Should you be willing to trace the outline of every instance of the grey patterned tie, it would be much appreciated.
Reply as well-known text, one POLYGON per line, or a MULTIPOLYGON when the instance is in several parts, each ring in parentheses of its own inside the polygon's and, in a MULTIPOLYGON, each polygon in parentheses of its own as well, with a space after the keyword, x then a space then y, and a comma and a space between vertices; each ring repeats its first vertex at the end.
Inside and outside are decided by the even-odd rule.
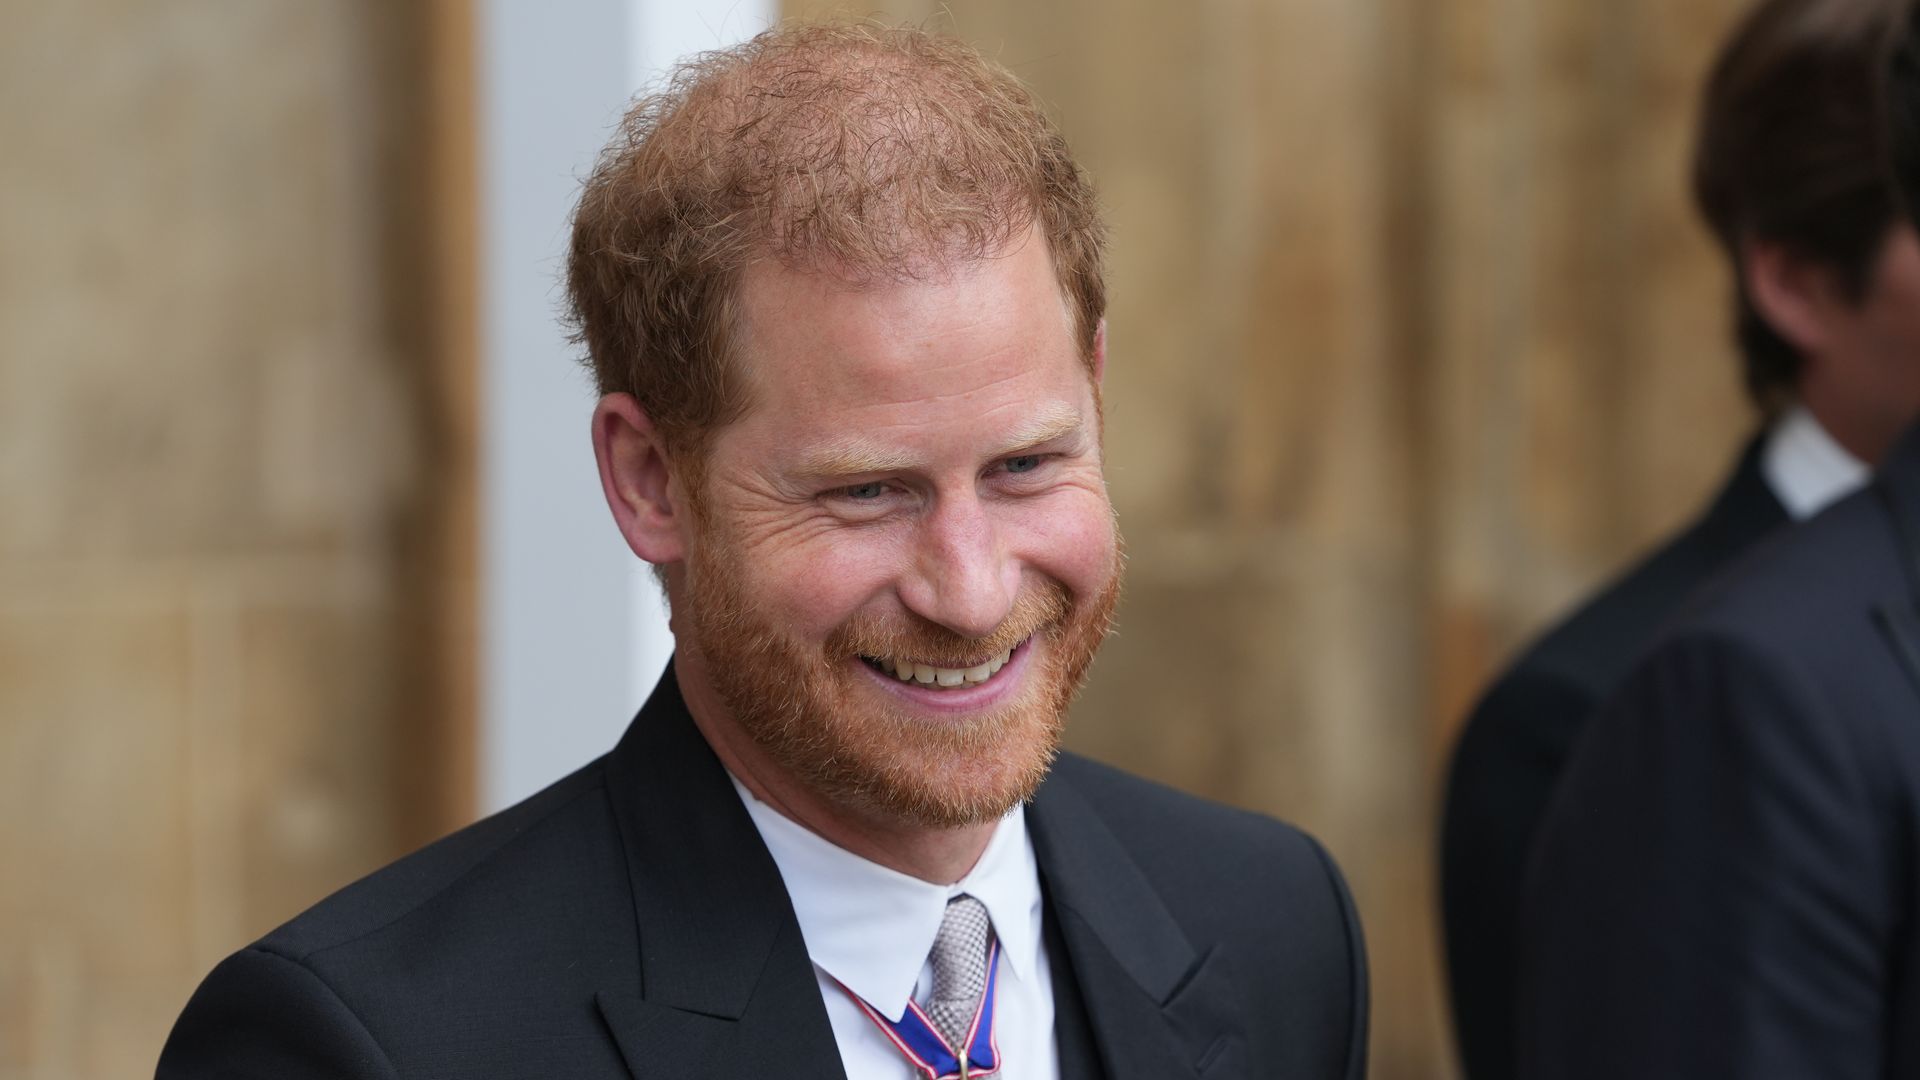
POLYGON ((990 918, 984 905, 974 897, 963 894, 950 899, 930 954, 933 985, 924 1009, 936 1029, 965 1061, 964 1043, 986 985, 990 918))

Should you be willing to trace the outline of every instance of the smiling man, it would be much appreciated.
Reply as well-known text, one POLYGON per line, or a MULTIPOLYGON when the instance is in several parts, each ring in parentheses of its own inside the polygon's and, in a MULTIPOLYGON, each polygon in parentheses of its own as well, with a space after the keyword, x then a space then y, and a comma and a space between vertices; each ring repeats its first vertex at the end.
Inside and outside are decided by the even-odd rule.
POLYGON ((618 529, 665 584, 677 643, 673 665, 615 750, 540 795, 353 885, 220 965, 186 1008, 159 1065, 164 1077, 684 1077, 1354 1078, 1365 1075, 1366 980, 1358 927, 1340 875, 1316 843, 1288 826, 1193 799, 1058 752, 1063 717, 1112 621, 1123 562, 1103 474, 1100 384, 1106 359, 1102 227, 1089 183, 1021 84, 959 43, 915 31, 805 26, 781 28, 683 67, 665 93, 641 101, 585 186, 567 276, 577 324, 603 394, 591 422, 601 478, 618 529))

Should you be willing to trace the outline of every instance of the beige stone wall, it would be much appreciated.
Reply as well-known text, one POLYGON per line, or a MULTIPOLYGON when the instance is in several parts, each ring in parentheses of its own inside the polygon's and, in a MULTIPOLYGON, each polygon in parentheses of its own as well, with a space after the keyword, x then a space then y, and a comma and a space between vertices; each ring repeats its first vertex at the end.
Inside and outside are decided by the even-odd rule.
MULTIPOLYGON (((1108 398, 1110 481, 1132 555, 1119 635, 1102 656, 1069 738, 1077 748, 1183 787, 1301 822, 1326 841, 1348 872, 1367 926, 1374 971, 1374 1076, 1397 1079, 1453 1075, 1436 931, 1433 873, 1439 771, 1460 715, 1493 668, 1551 615, 1693 510, 1720 476, 1749 421, 1726 338, 1723 270, 1686 204, 1683 178, 1696 84, 1741 0, 1673 5, 1556 0, 1232 0, 1117 6, 1093 0, 896 0, 883 15, 949 28, 984 47, 1040 89, 1106 196, 1115 229, 1108 398)), ((868 4, 787 0, 789 14, 874 13, 868 4)))
POLYGON ((419 564, 438 536, 423 523, 439 503, 421 478, 446 455, 430 411, 428 254, 420 221, 421 26, 382 2, 45 2, 8 5, 0 46, 0 1079, 71 1080, 149 1075, 167 1027, 197 980, 218 958, 442 825, 437 774, 419 770, 432 661, 419 564))
MULTIPOLYGON (((1693 87, 1740 0, 1671 5, 1560 0, 1231 0, 1118 6, 1086 0, 896 0, 893 16, 944 23, 989 49, 1041 89, 1102 187, 1116 223, 1109 407, 1113 490, 1134 555, 1121 626, 1076 717, 1075 746, 1175 784, 1302 822, 1346 865, 1368 926, 1375 976, 1375 1076, 1394 1079, 1451 1075, 1431 894, 1436 777, 1456 720, 1480 682, 1534 627, 1692 509, 1718 476, 1747 422, 1725 340, 1722 274, 1682 195, 1693 87)), ((0 861, 0 1080, 142 1075, 192 983, 217 957, 339 884, 459 819, 470 783, 471 637, 471 314, 463 202, 468 155, 439 121, 466 111, 462 3, 37 1, 9 6, 0 56, 0 861)), ((835 0, 787 0, 794 13, 824 12, 835 0)))

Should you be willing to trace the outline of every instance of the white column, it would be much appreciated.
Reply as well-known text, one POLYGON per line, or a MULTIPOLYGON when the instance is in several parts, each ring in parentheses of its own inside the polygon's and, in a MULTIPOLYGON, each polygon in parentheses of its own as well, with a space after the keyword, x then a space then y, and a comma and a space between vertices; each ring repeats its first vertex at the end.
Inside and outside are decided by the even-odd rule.
MULTIPOLYGON (((628 70, 631 82, 640 91, 659 85, 670 67, 685 56, 743 41, 777 21, 777 0, 629 0, 628 70)), ((637 707, 652 689, 672 648, 663 599, 651 573, 640 573, 629 579, 630 623, 636 653, 648 661, 630 668, 630 690, 637 707)))
POLYGON ((495 810, 532 793, 611 747, 658 677, 672 648, 653 578, 619 538, 600 491, 589 436, 593 383, 559 324, 568 220, 579 186, 634 93, 656 79, 678 56, 735 42, 772 24, 772 0, 482 0, 479 6, 480 268, 483 325, 481 457, 482 529, 480 796, 483 811, 495 810))

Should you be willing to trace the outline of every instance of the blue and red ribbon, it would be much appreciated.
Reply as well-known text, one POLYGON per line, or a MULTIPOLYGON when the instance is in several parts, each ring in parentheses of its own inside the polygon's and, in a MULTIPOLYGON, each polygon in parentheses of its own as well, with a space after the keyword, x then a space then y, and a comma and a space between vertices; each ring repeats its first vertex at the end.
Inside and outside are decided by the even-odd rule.
MULTIPOLYGON (((962 1075, 958 1054, 937 1030, 918 1004, 910 1000, 900 1022, 892 1021, 848 989, 849 997, 927 1080, 958 1080, 962 1075)), ((968 1065, 965 1076, 969 1078, 987 1077, 998 1071, 1001 1063, 993 1022, 997 983, 998 940, 990 945, 987 961, 987 982, 966 1037, 968 1065)))

